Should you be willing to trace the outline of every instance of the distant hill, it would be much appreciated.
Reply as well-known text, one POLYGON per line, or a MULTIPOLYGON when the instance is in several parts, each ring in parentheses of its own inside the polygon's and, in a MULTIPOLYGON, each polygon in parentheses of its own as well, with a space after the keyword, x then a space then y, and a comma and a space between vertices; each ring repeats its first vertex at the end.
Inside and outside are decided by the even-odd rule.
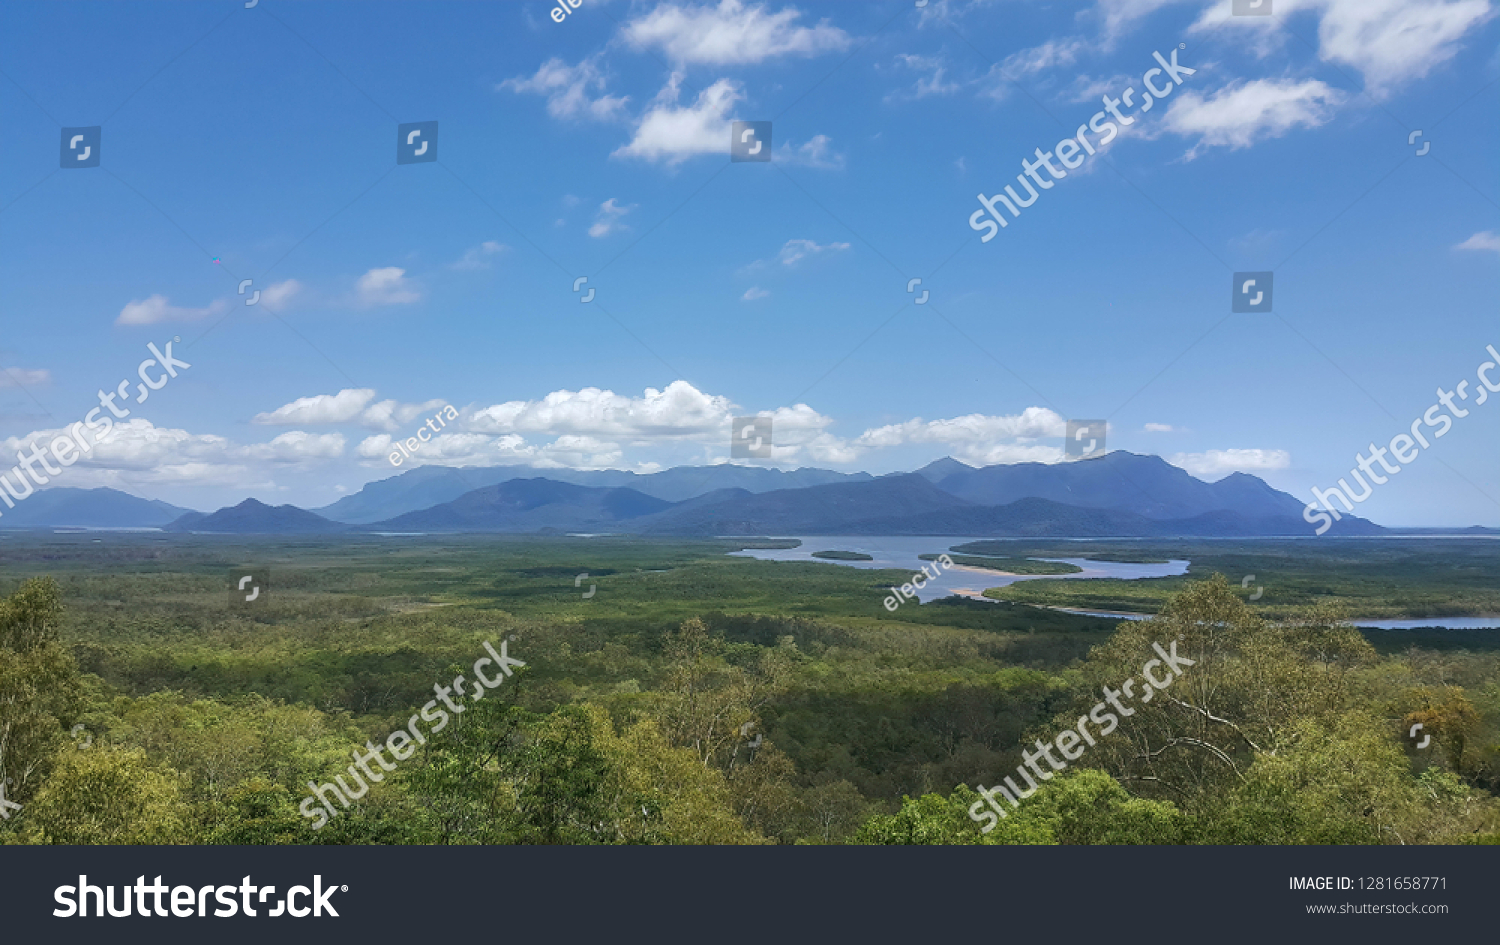
POLYGON ((166 527, 165 531, 234 534, 300 534, 348 532, 349 527, 326 519, 314 513, 289 505, 273 507, 253 499, 248 499, 236 506, 224 508, 210 514, 191 512, 179 518, 166 527))
POLYGON ((369 525, 367 529, 432 532, 559 532, 620 531, 625 523, 669 508, 672 504, 631 489, 586 487, 539 478, 508 481, 469 492, 452 501, 369 525))
MULTIPOLYGON (((1002 506, 949 509, 914 517, 882 519, 851 523, 848 534, 865 535, 932 535, 1053 538, 1236 537, 1310 536, 1310 526, 1298 517, 1251 517, 1235 511, 1220 510, 1182 519, 1152 519, 1128 511, 1072 506, 1030 497, 1002 506)), ((1329 533, 1344 536, 1383 534, 1384 528, 1348 515, 1329 533)))
POLYGON ((1300 517, 1305 504, 1252 476, 1238 472, 1211 484, 1199 479, 1158 457, 1117 451, 1092 459, 1054 464, 1028 463, 957 469, 938 461, 925 469, 946 473, 932 480, 940 489, 979 505, 1002 506, 1032 497, 1079 507, 1129 511, 1150 519, 1175 520, 1222 510, 1233 510, 1251 518, 1300 517))
POLYGON ((971 509, 971 504, 940 490, 919 474, 904 474, 857 482, 824 485, 737 497, 721 502, 688 507, 685 503, 641 523, 646 534, 711 535, 866 534, 870 533, 843 531, 858 522, 881 518, 912 518, 942 510, 971 509))
POLYGON ((874 478, 867 473, 848 474, 807 467, 789 472, 764 467, 723 464, 703 467, 678 467, 651 474, 637 474, 630 471, 546 469, 524 466, 450 468, 434 466, 419 467, 396 476, 366 484, 360 491, 315 511, 333 521, 355 524, 375 523, 451 501, 475 489, 515 480, 543 477, 553 481, 598 488, 627 488, 674 503, 729 488, 754 493, 821 485, 826 483, 867 481, 874 478))
POLYGON ((26 499, 16 502, 13 509, 0 504, 0 528, 56 528, 60 527, 117 528, 155 528, 165 526, 190 511, 159 500, 147 500, 110 488, 85 489, 64 487, 57 487, 38 491, 26 499))
POLYGON ((944 457, 914 471, 914 474, 922 476, 935 484, 940 483, 943 479, 963 473, 973 472, 976 468, 949 457, 944 457))
MULTIPOLYGON (((875 477, 806 469, 788 473, 742 466, 683 467, 645 476, 615 471, 560 471, 517 478, 517 471, 536 472, 528 466, 460 470, 428 466, 370 485, 328 508, 358 523, 342 523, 290 506, 272 508, 253 500, 210 514, 188 513, 170 524, 171 531, 290 534, 350 531, 539 533, 608 532, 650 535, 945 535, 967 537, 1210 537, 1311 536, 1314 528, 1302 518, 1303 503, 1248 474, 1235 474, 1208 484, 1157 457, 1118 452, 1094 459, 1060 464, 1031 463, 977 468, 946 458, 913 473, 875 477), (671 499, 619 483, 632 482, 683 499, 671 499), (381 518, 369 517, 388 507, 404 510, 381 518)), ((1346 514, 1328 533, 1342 537, 1389 534, 1385 528, 1346 514)))
MULTIPOLYGON (((688 509, 680 506, 639 523, 646 534, 694 535, 931 535, 976 537, 1198 537, 1310 536, 1312 528, 1298 516, 1260 516, 1224 509, 1176 519, 1153 519, 1128 510, 1089 508, 1030 497, 1000 506, 975 505, 941 491, 919 474, 887 477, 868 483, 842 484, 756 495, 688 509)), ((1380 534, 1385 530, 1368 521, 1347 515, 1329 533, 1346 536, 1380 534)))

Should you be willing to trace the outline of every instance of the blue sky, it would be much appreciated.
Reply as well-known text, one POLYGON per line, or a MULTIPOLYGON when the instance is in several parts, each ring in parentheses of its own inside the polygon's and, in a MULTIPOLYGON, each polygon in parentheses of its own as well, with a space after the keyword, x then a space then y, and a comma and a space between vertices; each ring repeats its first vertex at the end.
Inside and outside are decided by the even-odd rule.
MULTIPOLYGON (((1243 469, 1299 496, 1348 476, 1359 452, 1394 437, 1500 348, 1500 195, 1495 174, 1500 31, 1491 0, 1275 0, 1273 17, 1230 17, 1230 0, 1096 0, 1089 2, 666 3, 586 0, 559 24, 545 3, 8 3, 0 12, 0 314, 0 437, 5 456, 80 418, 167 340, 185 368, 54 484, 104 485, 205 510, 248 497, 314 507, 419 463, 650 469, 728 460, 731 416, 772 414, 777 465, 893 472, 949 455, 974 464, 1061 459, 1064 418, 1109 419, 1109 448, 1159 454, 1209 480, 1243 469), (985 243, 969 217, 1035 159, 1133 86, 1134 122, 985 243), (772 120, 772 162, 729 162, 729 121, 772 120), (103 126, 100 167, 58 169, 60 127, 103 126), (1273 312, 1231 313, 1233 272, 1274 271, 1273 312), (437 162, 395 164, 397 124, 438 120, 437 162), (1193 73, 1148 111, 1139 110, 1143 74, 1173 52, 1193 73), (461 413, 398 470, 386 456, 447 403, 461 413)), ((1500 400, 1474 409, 1358 509, 1388 525, 1500 525, 1500 400)))

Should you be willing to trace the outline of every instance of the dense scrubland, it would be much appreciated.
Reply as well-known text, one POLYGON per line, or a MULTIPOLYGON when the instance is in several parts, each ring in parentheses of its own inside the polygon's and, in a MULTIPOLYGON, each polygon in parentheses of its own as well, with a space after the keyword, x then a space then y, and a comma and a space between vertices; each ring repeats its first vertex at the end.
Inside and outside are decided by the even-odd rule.
POLYGON ((1348 616, 1500 613, 1500 560, 1494 541, 977 543, 963 552, 1010 561, 1031 556, 1193 561, 1187 577, 1130 581, 1028 580, 995 592, 998 603, 952 599, 886 612, 880 601, 902 572, 725 557, 752 542, 540 537, 221 539, 191 536, 5 535, 0 551, 0 775, 17 810, 0 823, 0 841, 32 843, 1494 843, 1500 819, 1500 639, 1483 631, 1364 634, 1341 621, 1348 616), (977 788, 1013 771, 1035 739, 1049 740, 1152 657, 1152 643, 1171 641, 1196 663, 1159 699, 1140 709, 986 835, 968 815, 977 788), (502 640, 525 665, 317 831, 299 808, 309 788, 348 767, 352 753, 398 729, 447 682, 502 640), (232 606, 228 578, 234 568, 270 569, 266 597, 232 606), (1122 622, 1077 616, 1031 604, 1154 612, 1150 621, 1122 622), (1240 577, 1254 573, 1264 596, 1252 603, 1240 577), (1424 749, 1405 736, 1417 722, 1433 738, 1424 749))

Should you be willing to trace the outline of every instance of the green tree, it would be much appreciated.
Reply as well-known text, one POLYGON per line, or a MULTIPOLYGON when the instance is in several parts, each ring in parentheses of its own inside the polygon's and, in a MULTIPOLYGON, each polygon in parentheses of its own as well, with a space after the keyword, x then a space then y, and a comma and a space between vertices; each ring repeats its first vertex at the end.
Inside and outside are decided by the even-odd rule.
POLYGON ((8 800, 26 802, 49 771, 58 750, 68 742, 67 731, 82 709, 83 691, 73 659, 58 643, 56 627, 62 615, 61 594, 55 582, 49 578, 28 580, 17 592, 0 602, 0 780, 5 783, 8 800))
POLYGON ((98 747, 65 750, 58 755, 50 775, 23 810, 22 833, 29 842, 53 844, 171 844, 191 841, 187 831, 188 810, 181 797, 180 776, 169 769, 164 771, 150 764, 142 750, 98 747))
MULTIPOLYGON (((1173 800, 1194 810, 1201 803, 1212 806, 1222 792, 1241 782, 1259 754, 1276 754, 1294 741, 1299 721, 1333 717, 1353 701, 1351 672, 1374 659, 1374 649, 1332 609, 1317 606, 1279 624, 1260 619, 1229 587, 1222 574, 1210 579, 1190 584, 1153 619, 1124 623, 1106 643, 1094 648, 1082 668, 1071 710, 1059 716, 1055 724, 1070 727, 1100 699, 1105 687, 1118 692, 1129 679, 1135 688, 1126 705, 1134 714, 1119 719, 1118 731, 1099 736, 1082 763, 1103 768, 1137 794, 1173 800), (1153 691, 1139 679, 1147 662, 1159 656, 1153 643, 1194 661, 1166 689, 1153 691)), ((1163 666, 1152 668, 1158 680, 1167 674, 1163 666)))
POLYGON ((705 766, 714 765, 727 772, 750 758, 749 731, 760 722, 759 712, 786 688, 789 669, 786 656, 774 648, 753 648, 758 654, 749 668, 731 663, 725 656, 730 647, 720 638, 711 636, 702 621, 692 617, 667 639, 666 664, 658 713, 662 732, 672 744, 692 748, 705 766))

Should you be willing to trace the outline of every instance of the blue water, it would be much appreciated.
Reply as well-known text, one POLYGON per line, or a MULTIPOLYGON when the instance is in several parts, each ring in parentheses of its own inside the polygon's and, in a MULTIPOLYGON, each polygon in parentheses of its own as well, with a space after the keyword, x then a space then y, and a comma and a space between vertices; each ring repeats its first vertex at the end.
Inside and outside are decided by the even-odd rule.
MULTIPOLYGON (((916 537, 865 537, 811 536, 795 538, 803 544, 793 549, 748 549, 731 554, 763 560, 784 561, 806 561, 868 569, 900 569, 921 576, 921 566, 939 570, 939 575, 916 592, 921 603, 954 595, 990 600, 981 596, 984 589, 1007 586, 1019 581, 1043 578, 1060 579, 1116 578, 1125 580, 1186 574, 1189 561, 1175 559, 1163 564, 1133 564, 1078 558, 1044 558, 1035 560, 1062 561, 1085 569, 1068 575, 1005 575, 990 571, 959 566, 942 570, 933 562, 923 562, 918 555, 950 553, 951 546, 972 542, 974 538, 916 537), (833 550, 851 551, 872 555, 872 561, 837 561, 811 557, 814 552, 833 550)), ((1451 629, 1500 629, 1500 616, 1454 617, 1369 619, 1359 617, 1350 621, 1356 626, 1392 630, 1444 627, 1451 629)), ((1150 615, 1057 608, 1076 614, 1116 619, 1144 619, 1150 615)))
POLYGON ((1018 581, 1042 578, 1070 579, 1101 578, 1133 579, 1182 575, 1187 573, 1188 560, 1174 560, 1160 564, 1132 564, 1077 558, 1049 558, 1037 560, 1061 561, 1083 568, 1081 572, 1063 575, 1006 575, 986 570, 956 566, 951 569, 941 569, 936 562, 921 561, 919 554, 947 554, 952 546, 969 542, 974 538, 952 537, 870 537, 810 536, 795 538, 803 543, 795 549, 748 549, 731 554, 761 560, 784 561, 808 561, 867 569, 899 569, 921 577, 921 568, 926 565, 929 571, 938 570, 939 576, 917 591, 918 599, 923 602, 955 595, 986 599, 980 596, 985 589, 1007 586, 1018 581), (835 561, 813 558, 813 552, 831 550, 853 551, 871 555, 872 561, 835 561))
MULTIPOLYGON (((1486 616, 1474 617, 1454 616, 1429 618, 1354 618, 1348 622, 1358 627, 1364 628, 1390 630, 1406 630, 1426 628, 1443 628, 1459 630, 1487 629, 1500 631, 1500 616, 1486 616)), ((1057 608, 1080 615, 1134 620, 1145 619, 1148 615, 1115 613, 1066 608, 1057 608)))

